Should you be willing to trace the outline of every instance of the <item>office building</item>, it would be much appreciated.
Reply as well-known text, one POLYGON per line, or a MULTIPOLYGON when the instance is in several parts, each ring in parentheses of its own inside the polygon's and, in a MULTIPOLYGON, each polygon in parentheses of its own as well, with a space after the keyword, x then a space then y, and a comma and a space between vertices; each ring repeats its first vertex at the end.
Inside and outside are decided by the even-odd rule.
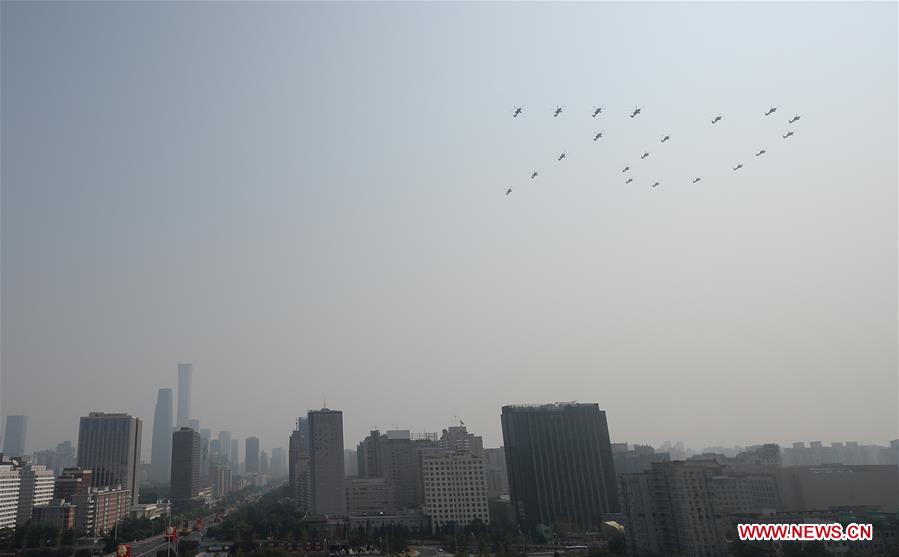
POLYGON ((347 477, 359 477, 357 454, 357 451, 352 449, 345 449, 344 454, 344 461, 345 473, 347 477))
POLYGON ((53 498, 55 478, 53 471, 43 466, 25 462, 17 466, 20 477, 20 485, 18 497, 17 525, 21 526, 31 520, 33 508, 47 504, 53 498))
POLYGON ((358 444, 356 452, 358 477, 363 478, 386 478, 394 488, 394 501, 397 509, 419 508, 424 501, 421 480, 421 469, 420 456, 417 451, 421 448, 432 448, 437 445, 429 440, 412 440, 409 430, 390 430, 384 434, 374 429, 363 441, 358 444))
POLYGON ((606 416, 596 403, 558 403, 537 406, 525 405, 503 406, 501 419, 511 501, 518 521, 529 528, 539 524, 564 527, 569 530, 596 531, 606 514, 619 512, 617 488, 606 416))
POLYGON ((270 461, 269 475, 273 478, 283 478, 286 474, 286 462, 284 450, 280 446, 272 449, 270 461))
POLYGON ((495 499, 507 495, 509 491, 504 447, 484 449, 485 465, 485 471, 487 479, 487 493, 489 499, 495 499))
POLYGON ((466 526, 478 520, 485 524, 489 523, 489 514, 487 498, 487 481, 483 454, 461 449, 457 450, 436 448, 434 449, 420 449, 425 502, 422 511, 431 517, 433 529, 453 523, 460 526, 466 526))
POLYGON ((9 528, 15 528, 17 523, 18 511, 18 504, 21 478, 19 472, 11 462, 0 462, 0 529, 9 528))
POLYGON ((173 394, 171 389, 161 388, 158 393, 154 416, 151 451, 151 459, 149 477, 151 482, 163 483, 169 481, 170 475, 171 453, 171 435, 173 428, 173 394))
POLYGON ((302 510, 310 511, 312 507, 311 500, 311 483, 310 460, 307 439, 308 428, 306 418, 299 418, 295 429, 290 436, 288 452, 288 468, 289 490, 291 496, 298 504, 302 510))
POLYGON ((55 480, 54 486, 53 499, 59 499, 71 502, 74 495, 86 493, 90 490, 92 484, 92 471, 89 469, 85 469, 74 467, 69 468, 65 468, 55 480))
POLYGON ((438 447, 451 450, 463 450, 479 456, 483 450, 483 442, 482 437, 469 433, 464 425, 460 423, 460 426, 452 426, 444 429, 438 442, 438 447))
POLYGON ((170 494, 172 500, 182 500, 195 498, 200 492, 200 437, 199 433, 187 427, 184 427, 172 434, 172 452, 170 494))
POLYGON ((255 437, 248 437, 245 441, 245 470, 247 474, 256 474, 260 472, 259 465, 259 439, 255 437))
POLYGON ((229 461, 234 471, 239 471, 240 464, 239 455, 239 440, 233 438, 231 441, 229 461))
POLYGON ((232 481, 231 472, 231 467, 228 465, 212 465, 210 469, 210 477, 212 484, 213 492, 215 496, 221 498, 228 494, 231 490, 232 481))
POLYGON ((77 449, 77 467, 92 470, 92 487, 115 487, 120 486, 130 491, 133 504, 137 504, 140 478, 141 430, 141 420, 122 413, 110 414, 99 412, 91 412, 88 416, 80 418, 79 437, 77 449))
POLYGON ((3 437, 3 454, 7 457, 20 457, 26 454, 26 446, 27 416, 21 415, 8 415, 6 419, 6 424, 3 437))
POLYGON ((266 451, 261 451, 259 457, 259 473, 262 475, 269 476, 270 461, 269 457, 266 451))
POLYGON ((41 522, 52 525, 62 531, 75 528, 77 507, 69 502, 59 499, 51 499, 47 504, 34 507, 32 513, 31 519, 36 522, 41 522))
POLYGON ((346 515, 346 502, 342 411, 324 408, 308 412, 309 443, 311 448, 310 461, 312 496, 312 509, 314 513, 327 515, 333 517, 341 517, 346 515))
POLYGON ((92 487, 86 492, 73 495, 72 504, 76 506, 76 529, 88 536, 99 537, 113 531, 118 521, 128 516, 132 504, 130 491, 121 487, 105 486, 101 487, 92 487))
MULTIPOLYGON (((218 435, 219 446, 220 448, 221 454, 226 462, 230 462, 231 440, 231 431, 220 431, 218 435)), ((230 463, 235 466, 236 466, 236 463, 230 463)))
POLYGON ((178 405, 177 410, 177 428, 190 426, 192 374, 193 370, 191 363, 178 363, 178 386, 177 401, 178 405))
POLYGON ((615 471, 617 475, 628 473, 638 473, 646 471, 650 469, 653 462, 665 462, 670 461, 670 454, 662 452, 656 452, 652 446, 635 444, 631 449, 627 443, 612 443, 612 452, 615 471))
POLYGON ((385 478, 346 478, 347 513, 394 511, 395 507, 393 485, 385 478))
POLYGON ((206 482, 209 476, 210 456, 210 439, 211 433, 209 429, 199 429, 200 437, 200 442, 201 444, 200 449, 201 453, 200 458, 200 472, 201 482, 206 482))

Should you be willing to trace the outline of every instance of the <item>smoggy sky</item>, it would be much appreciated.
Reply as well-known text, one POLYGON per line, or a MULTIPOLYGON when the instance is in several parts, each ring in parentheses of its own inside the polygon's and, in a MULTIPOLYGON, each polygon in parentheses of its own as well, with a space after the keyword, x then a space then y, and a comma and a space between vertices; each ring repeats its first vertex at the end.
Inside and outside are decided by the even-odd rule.
POLYGON ((895 3, 30 3, 2 4, 2 415, 27 413, 29 451, 77 437, 77 418, 91 411, 124 411, 144 418, 144 453, 148 455, 157 388, 177 386, 177 362, 194 363, 193 414, 208 428, 261 437, 262 449, 285 445, 295 417, 324 403, 344 411, 346 447, 351 448, 373 427, 436 431, 461 419, 491 447, 502 444, 499 411, 503 404, 566 401, 597 402, 606 410, 613 441, 728 445, 822 439, 885 443, 897 434, 897 7, 895 3), (631 165, 634 182, 625 185, 624 165, 631 165))

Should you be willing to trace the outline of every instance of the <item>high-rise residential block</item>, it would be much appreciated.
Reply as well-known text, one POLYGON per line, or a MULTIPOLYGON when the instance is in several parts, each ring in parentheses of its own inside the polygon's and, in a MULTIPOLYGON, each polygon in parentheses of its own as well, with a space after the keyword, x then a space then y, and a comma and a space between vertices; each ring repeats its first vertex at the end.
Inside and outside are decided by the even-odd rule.
POLYGON ((324 408, 308 412, 309 441, 311 448, 310 463, 312 486, 312 509, 314 513, 338 517, 346 516, 346 503, 344 463, 343 425, 341 411, 324 408))
POLYGON ((91 412, 89 415, 80 419, 79 438, 77 449, 77 467, 92 469, 92 486, 116 488, 120 486, 130 492, 133 504, 137 504, 140 478, 141 430, 141 419, 122 413, 113 413, 91 412))

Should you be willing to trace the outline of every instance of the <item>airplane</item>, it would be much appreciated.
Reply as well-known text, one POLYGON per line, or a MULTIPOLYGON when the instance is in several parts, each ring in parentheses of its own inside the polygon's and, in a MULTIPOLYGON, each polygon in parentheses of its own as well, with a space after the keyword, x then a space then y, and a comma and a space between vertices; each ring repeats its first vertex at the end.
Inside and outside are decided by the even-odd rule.
POLYGON ((736 171, 742 168, 743 167, 742 163, 738 163, 738 165, 732 170, 736 171))
POLYGON ((649 154, 648 152, 644 152, 644 153, 641 157, 641 159, 644 159, 649 156, 649 154))
POLYGON ((793 135, 794 135, 792 131, 788 131, 783 137, 785 139, 793 135))
POLYGON ((796 121, 800 120, 801 116, 797 114, 798 115, 794 115, 794 117, 787 122, 791 124, 794 123, 796 121))
POLYGON ((531 177, 532 180, 538 176, 538 171, 535 170, 532 174, 531 177))
POLYGON ((630 168, 631 167, 627 166, 622 170, 622 173, 627 172, 630 168))
POLYGON ((762 149, 758 152, 757 152, 755 156, 759 156, 766 153, 766 150, 764 149, 762 149))
POLYGON ((720 114, 713 119, 711 123, 714 124, 722 119, 722 117, 720 114))
POLYGON ((508 190, 507 188, 506 195, 508 196, 512 191, 512 190, 510 187, 508 190))
POLYGON ((661 140, 662 144, 670 139, 670 136, 666 135, 661 140))
POLYGON ((595 118, 598 114, 602 113, 603 106, 599 106, 601 107, 594 107, 594 111, 591 116, 595 118))
POLYGON ((596 141, 603 136, 603 133, 601 132, 597 132, 593 139, 595 141, 596 141))
POLYGON ((692 182, 694 184, 700 181, 701 179, 700 177, 696 177, 692 182))
POLYGON ((625 183, 628 184, 632 182, 633 180, 633 178, 628 178, 625 183))
POLYGON ((513 113, 513 117, 517 117, 523 111, 523 107, 515 107, 515 109, 513 113))
POLYGON ((777 108, 778 107, 773 106, 769 108, 769 109, 766 113, 765 111, 765 116, 768 116, 773 113, 776 112, 777 108))
POLYGON ((558 158, 558 161, 560 161, 566 157, 566 153, 564 152, 560 154, 558 158))
POLYGON ((635 108, 631 115, 630 114, 630 118, 633 118, 641 113, 642 107, 635 107, 635 108))
POLYGON ((556 117, 563 111, 563 107, 559 106, 557 106, 554 112, 554 117, 556 117))
POLYGON ((654 188, 661 184, 658 182, 656 182, 650 186, 653 188, 654 188))

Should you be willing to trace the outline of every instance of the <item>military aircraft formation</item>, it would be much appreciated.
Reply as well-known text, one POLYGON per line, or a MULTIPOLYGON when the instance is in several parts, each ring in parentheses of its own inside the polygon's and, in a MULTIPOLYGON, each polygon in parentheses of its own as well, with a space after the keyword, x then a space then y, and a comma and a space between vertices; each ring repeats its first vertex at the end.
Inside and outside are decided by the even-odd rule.
MULTIPOLYGON (((594 118, 603 113, 604 105, 594 106, 590 117, 594 118)), ((552 110, 553 118, 557 118, 564 112, 564 106, 558 105, 552 110)), ((644 107, 636 106, 628 117, 632 119, 641 114, 644 107)), ((516 118, 524 112, 524 106, 515 106, 511 115, 516 118)), ((763 113, 765 117, 772 116, 779 108, 773 105, 763 113)), ((713 126, 724 119, 722 114, 717 114, 710 120, 713 126)), ((793 124, 800 120, 801 115, 796 114, 786 123, 793 124)), ((667 134, 662 136, 660 142, 666 144, 672 137, 667 134)), ((594 142, 603 137, 604 132, 600 131, 593 136, 594 142)), ((786 139, 794 135, 793 130, 788 130, 781 138, 786 139)), ((562 151, 557 158, 558 163, 567 157, 566 152, 562 151)), ((731 169, 735 172, 743 168, 743 163, 738 163, 731 169)), ((644 150, 639 159, 643 160, 650 156, 649 152, 644 150)), ((759 157, 768 151, 764 148, 755 153, 755 157, 759 157)), ((530 176, 531 180, 537 179, 539 172, 535 169, 530 176)), ((703 179, 697 175, 692 181, 694 185, 703 179)), ((649 186, 654 189, 660 185, 660 181, 656 181, 649 186)), ((632 169, 627 164, 621 172, 626 173, 632 169)), ((628 177, 624 183, 629 184, 634 181, 634 177, 628 177)), ((508 187, 505 191, 506 197, 512 193, 512 188, 508 187)))

